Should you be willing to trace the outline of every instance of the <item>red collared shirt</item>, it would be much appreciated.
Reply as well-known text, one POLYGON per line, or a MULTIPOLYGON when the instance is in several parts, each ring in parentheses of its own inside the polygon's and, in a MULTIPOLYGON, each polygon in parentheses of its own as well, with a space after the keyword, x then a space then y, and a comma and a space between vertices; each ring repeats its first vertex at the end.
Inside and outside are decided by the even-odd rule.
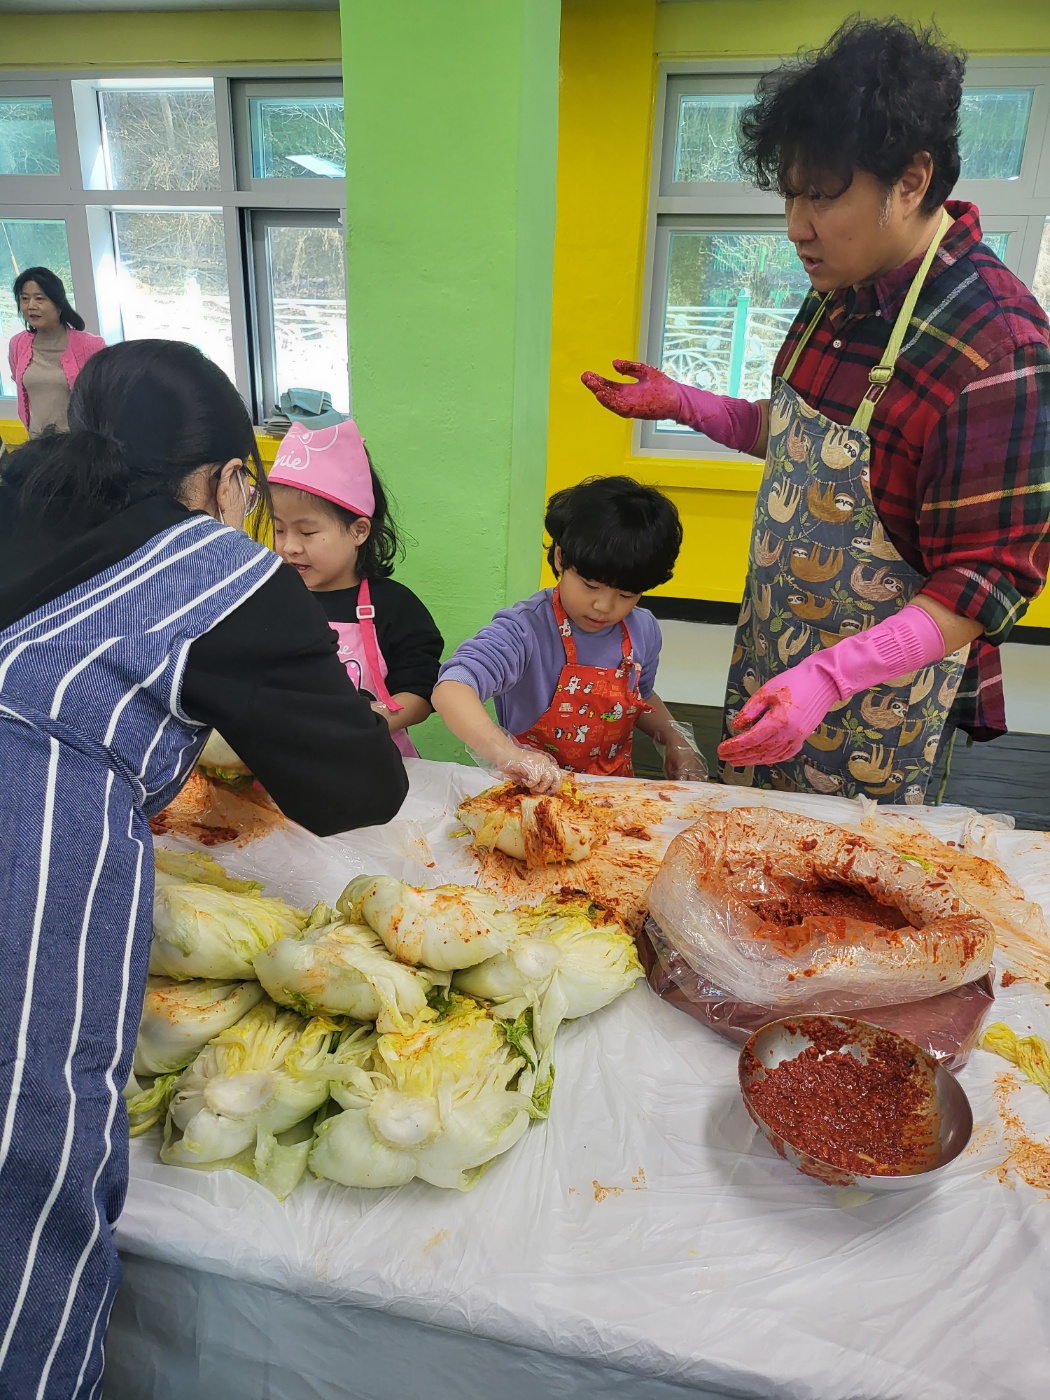
MULTIPOLYGON (((947 208, 955 221, 942 242, 912 316, 893 379, 875 409, 870 429, 872 498, 887 533, 904 559, 927 578, 924 592, 958 614, 981 622, 985 634, 974 645, 952 717, 977 739, 990 739, 1007 730, 998 647, 1044 586, 1050 564, 1050 326, 1043 311, 1027 289, 982 242, 978 211, 974 205, 949 201, 947 208)), ((835 293, 789 380, 804 399, 834 421, 848 424, 868 387, 868 372, 879 360, 920 260, 915 260, 867 286, 835 293)), ((818 305, 816 292, 805 300, 776 359, 773 377, 779 377, 818 305)))

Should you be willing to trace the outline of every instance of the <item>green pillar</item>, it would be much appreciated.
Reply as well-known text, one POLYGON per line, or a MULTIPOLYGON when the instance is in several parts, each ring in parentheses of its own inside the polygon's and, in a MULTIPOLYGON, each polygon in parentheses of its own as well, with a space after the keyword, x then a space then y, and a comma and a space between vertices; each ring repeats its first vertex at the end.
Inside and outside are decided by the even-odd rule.
MULTIPOLYGON (((430 606, 447 641, 446 655, 501 607, 538 587, 545 469, 554 231, 560 3, 547 0, 341 0, 347 147, 348 310, 354 416, 397 503, 399 518, 412 543, 396 574, 430 606)), ((435 716, 417 741, 428 757, 453 757, 463 752, 435 716)))

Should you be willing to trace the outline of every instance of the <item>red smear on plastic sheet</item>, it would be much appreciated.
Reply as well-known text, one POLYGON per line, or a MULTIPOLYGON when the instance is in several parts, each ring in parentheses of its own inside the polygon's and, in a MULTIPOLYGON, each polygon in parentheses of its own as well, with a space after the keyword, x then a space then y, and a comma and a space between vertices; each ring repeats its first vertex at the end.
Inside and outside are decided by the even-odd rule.
POLYGON ((149 822, 153 835, 170 835, 184 838, 204 847, 232 844, 243 846, 286 824, 287 820, 262 788, 254 787, 237 792, 209 781, 196 771, 175 799, 149 822))

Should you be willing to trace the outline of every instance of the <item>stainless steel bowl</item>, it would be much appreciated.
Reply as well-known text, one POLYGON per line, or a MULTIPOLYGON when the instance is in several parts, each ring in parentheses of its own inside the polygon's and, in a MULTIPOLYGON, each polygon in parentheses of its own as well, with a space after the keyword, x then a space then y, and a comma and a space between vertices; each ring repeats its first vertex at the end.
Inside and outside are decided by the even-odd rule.
POLYGON ((894 1033, 846 1016, 793 1015, 767 1024, 754 1033, 742 1048, 739 1064, 741 1094, 750 1116, 779 1154, 801 1173, 835 1186, 849 1186, 872 1192, 896 1191, 921 1185, 949 1165, 963 1150, 971 1138, 973 1124, 972 1111, 966 1095, 954 1076, 923 1050, 894 1033), (915 1057, 914 1076, 932 1086, 929 1119, 931 1136, 939 1148, 930 1166, 904 1174, 869 1175, 846 1171, 797 1148, 765 1121, 753 1102, 751 1089, 769 1068, 794 1058, 813 1043, 812 1034, 828 1023, 848 1035, 842 1047, 864 1062, 878 1037, 888 1037, 915 1057), (747 1071, 751 1055, 759 1063, 747 1071))

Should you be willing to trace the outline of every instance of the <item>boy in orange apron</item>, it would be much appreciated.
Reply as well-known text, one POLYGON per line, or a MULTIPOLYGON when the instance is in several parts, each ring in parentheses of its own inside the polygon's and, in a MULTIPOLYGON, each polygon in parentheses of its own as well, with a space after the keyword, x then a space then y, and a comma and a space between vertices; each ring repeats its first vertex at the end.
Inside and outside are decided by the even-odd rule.
POLYGON ((636 725, 665 750, 665 773, 670 779, 705 779, 704 761, 653 690, 662 637, 655 617, 637 605, 642 594, 671 578, 683 536, 676 509, 661 493, 625 477, 595 478, 555 494, 548 503, 545 526, 552 542, 547 557, 560 582, 501 612, 442 666, 432 704, 459 739, 510 779, 539 792, 555 792, 569 772, 631 777, 632 736, 636 725), (499 724, 492 722, 483 705, 493 699, 499 724))

